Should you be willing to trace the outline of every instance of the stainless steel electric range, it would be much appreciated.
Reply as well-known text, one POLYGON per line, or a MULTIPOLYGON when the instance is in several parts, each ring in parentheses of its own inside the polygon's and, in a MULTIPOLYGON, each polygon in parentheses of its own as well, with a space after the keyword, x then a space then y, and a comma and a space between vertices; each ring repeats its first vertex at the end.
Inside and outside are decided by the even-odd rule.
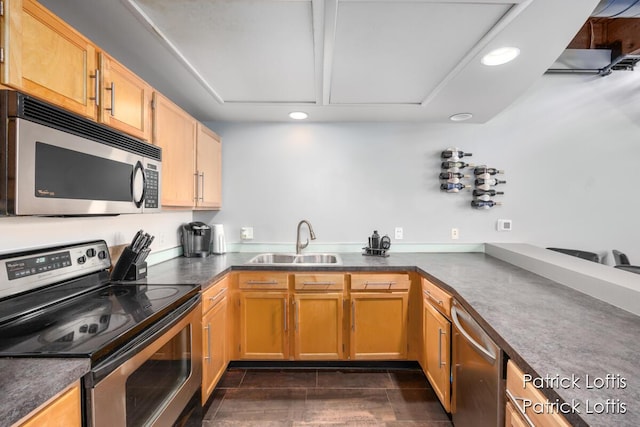
POLYGON ((0 255, 0 357, 78 357, 91 359, 91 371, 83 379, 85 424, 91 426, 172 425, 199 388, 201 380, 201 334, 199 285, 152 285, 111 282, 109 278, 110 258, 107 245, 103 240, 0 255))

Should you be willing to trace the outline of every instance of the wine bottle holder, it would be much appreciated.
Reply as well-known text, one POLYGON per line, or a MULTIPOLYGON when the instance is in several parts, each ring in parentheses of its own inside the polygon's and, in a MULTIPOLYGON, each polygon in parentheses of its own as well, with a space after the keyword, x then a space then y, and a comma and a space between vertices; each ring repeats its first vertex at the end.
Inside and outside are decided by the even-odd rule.
POLYGON ((499 196, 505 193, 498 189, 501 185, 506 184, 506 180, 500 179, 505 171, 483 165, 479 165, 473 169, 474 177, 474 189, 472 193, 473 199, 470 203, 471 207, 477 209, 490 209, 503 203, 494 199, 495 196, 499 196))
POLYGON ((472 153, 466 153, 456 147, 451 147, 441 152, 441 171, 439 176, 440 180, 440 190, 449 193, 459 193, 463 190, 467 190, 471 188, 470 184, 463 181, 471 176, 464 173, 463 169, 474 166, 473 165, 460 159, 465 157, 472 156, 472 153))
POLYGON ((440 183, 440 190, 449 193, 460 193, 464 190, 471 190, 472 198, 470 205, 476 209, 490 209, 503 203, 494 199, 495 196, 499 196, 504 194, 500 186, 507 183, 502 177, 505 171, 483 165, 475 165, 465 161, 464 157, 472 156, 472 153, 465 152, 456 147, 451 147, 441 152, 441 171, 439 175, 440 183))

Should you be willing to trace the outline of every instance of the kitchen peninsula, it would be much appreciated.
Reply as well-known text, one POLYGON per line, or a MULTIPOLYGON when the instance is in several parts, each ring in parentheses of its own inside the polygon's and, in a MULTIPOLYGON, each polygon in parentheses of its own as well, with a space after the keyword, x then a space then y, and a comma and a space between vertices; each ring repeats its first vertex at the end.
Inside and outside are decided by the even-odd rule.
MULTIPOLYGON (((313 271, 384 272, 414 272, 429 279, 449 292, 465 306, 511 359, 532 377, 571 378, 576 379, 571 386, 550 388, 543 390, 550 403, 567 402, 572 408, 565 416, 574 426, 636 426, 640 421, 640 414, 637 407, 640 397, 640 372, 635 357, 640 353, 640 317, 553 281, 487 254, 494 249, 488 244, 485 253, 394 253, 388 258, 365 257, 352 253, 342 253, 343 265, 313 267, 313 271), (618 378, 617 384, 599 384, 607 378, 618 378)), ((146 283, 200 283, 203 288, 234 271, 265 270, 308 271, 309 267, 288 267, 246 265, 254 253, 229 253, 202 259, 175 258, 150 268, 146 283)), ((16 404, 5 400, 0 411, 4 417, 16 421, 26 414, 12 412, 16 404)), ((7 384, 3 379, 2 388, 9 392, 20 383, 7 384)), ((69 384, 59 384, 61 390, 69 384)))
MULTIPOLYGON (((574 425, 611 426, 634 426, 640 424, 640 413, 636 402, 640 401, 640 370, 636 362, 636 355, 640 353, 640 317, 631 313, 504 261, 485 253, 394 253, 388 258, 365 257, 359 254, 342 253, 343 266, 314 267, 313 271, 386 272, 414 271, 441 286, 464 304, 509 357, 527 372, 535 376, 555 376, 581 379, 577 387, 546 389, 545 393, 550 402, 573 402, 574 413, 564 414, 574 425), (585 381, 589 378, 606 378, 611 375, 626 379, 626 386, 603 388, 589 388, 585 381), (603 408, 607 403, 616 402, 618 406, 603 408)), ((175 281, 210 283, 233 270, 298 270, 302 268, 263 266, 249 266, 245 264, 255 253, 230 253, 223 256, 213 256, 203 260, 178 258, 152 267, 147 282, 175 281)), ((571 257, 559 255, 561 262, 574 263, 571 257)), ((494 252, 490 244, 484 252, 494 252)))

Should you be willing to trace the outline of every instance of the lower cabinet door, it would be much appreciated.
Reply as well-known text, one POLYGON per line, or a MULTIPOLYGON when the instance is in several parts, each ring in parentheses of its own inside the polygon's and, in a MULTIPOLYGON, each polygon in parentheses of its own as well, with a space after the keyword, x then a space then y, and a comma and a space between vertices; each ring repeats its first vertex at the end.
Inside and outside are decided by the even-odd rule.
POLYGON ((62 393, 54 400, 25 422, 19 425, 19 427, 56 427, 60 426, 69 427, 79 427, 82 425, 81 416, 81 395, 79 382, 75 384, 62 393))
POLYGON ((227 300, 226 297, 220 301, 204 316, 202 325, 203 329, 203 349, 202 354, 203 359, 202 370, 203 374, 202 383, 202 404, 204 405, 210 396, 225 370, 228 362, 226 343, 227 309, 227 300))
POLYGON ((240 358, 244 359, 265 360, 274 360, 285 359, 289 358, 288 321, 288 294, 284 292, 241 292, 240 297, 240 358))
POLYGON ((344 299, 341 293, 323 293, 318 294, 296 294, 293 299, 294 335, 295 360, 336 360, 343 359, 343 341, 342 337, 343 325, 343 303, 344 299))
POLYGON ((436 394, 447 412, 451 412, 451 384, 450 380, 451 374, 450 354, 451 342, 451 323, 425 299, 424 302, 424 326, 425 346, 424 350, 426 366, 426 375, 430 382, 436 394))
POLYGON ((372 360, 405 359, 407 355, 407 324, 408 292, 353 292, 351 296, 350 353, 351 360, 372 360))

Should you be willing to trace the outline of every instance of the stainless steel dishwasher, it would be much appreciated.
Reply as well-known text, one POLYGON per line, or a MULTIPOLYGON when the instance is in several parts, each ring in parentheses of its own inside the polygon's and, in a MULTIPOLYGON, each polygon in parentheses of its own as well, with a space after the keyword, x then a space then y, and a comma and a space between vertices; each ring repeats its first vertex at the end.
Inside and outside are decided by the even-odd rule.
POLYGON ((473 318, 455 299, 451 311, 453 323, 453 377, 452 414, 453 422, 456 427, 483 427, 504 426, 504 383, 502 379, 502 351, 473 318))

